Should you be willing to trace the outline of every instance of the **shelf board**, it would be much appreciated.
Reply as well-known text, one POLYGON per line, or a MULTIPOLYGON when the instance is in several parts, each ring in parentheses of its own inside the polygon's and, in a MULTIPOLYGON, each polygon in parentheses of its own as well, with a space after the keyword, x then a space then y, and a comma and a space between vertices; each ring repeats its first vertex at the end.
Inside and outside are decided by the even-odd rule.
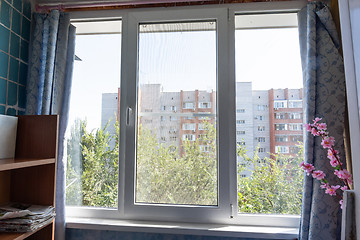
POLYGON ((3 171, 15 169, 30 167, 43 165, 55 163, 55 158, 38 159, 20 158, 18 159, 0 159, 0 171, 3 171))
POLYGON ((34 234, 44 228, 48 226, 54 222, 54 220, 53 220, 44 226, 32 232, 14 233, 0 232, 0 239, 3 240, 21 240, 25 239, 30 236, 34 234))

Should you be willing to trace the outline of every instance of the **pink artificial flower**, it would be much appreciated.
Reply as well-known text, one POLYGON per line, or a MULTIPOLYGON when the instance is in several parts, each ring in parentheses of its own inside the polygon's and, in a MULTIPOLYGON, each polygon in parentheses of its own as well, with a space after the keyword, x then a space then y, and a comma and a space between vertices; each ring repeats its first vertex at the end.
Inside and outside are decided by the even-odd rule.
POLYGON ((340 186, 338 185, 334 186, 333 186, 326 188, 325 193, 331 195, 331 196, 335 196, 336 194, 336 190, 340 188, 340 186))
POLYGON ((312 131, 312 128, 310 124, 304 124, 304 126, 307 132, 308 130, 308 132, 312 131))
POLYGON ((320 135, 316 128, 312 128, 311 133, 311 134, 315 136, 319 136, 320 135))
POLYGON ((352 175, 345 169, 343 170, 335 170, 334 174, 340 178, 340 179, 347 180, 347 181, 351 186, 353 182, 352 181, 352 175))
POLYGON ((332 167, 337 167, 339 165, 337 159, 332 159, 331 158, 330 163, 332 167))
POLYGON ((324 179, 325 177, 325 173, 323 171, 319 170, 315 171, 312 172, 312 177, 317 179, 320 180, 324 179))
POLYGON ((319 131, 320 130, 326 130, 327 128, 327 127, 326 123, 319 123, 317 127, 319 131))
POLYGON ((330 187, 328 183, 326 183, 322 182, 320 186, 320 188, 325 189, 329 188, 330 187))
POLYGON ((342 198, 339 202, 341 209, 343 209, 343 201, 342 198))
POLYGON ((318 123, 317 122, 322 120, 322 118, 320 118, 316 117, 313 121, 314 123, 318 123))
POLYGON ((332 148, 330 147, 334 146, 335 141, 334 137, 326 137, 322 140, 321 144, 323 147, 324 148, 332 148))
POLYGON ((340 188, 342 191, 348 190, 348 187, 346 186, 344 186, 340 188))
POLYGON ((302 162, 300 165, 307 173, 307 175, 311 175, 310 174, 315 168, 312 164, 308 163, 306 163, 302 162))

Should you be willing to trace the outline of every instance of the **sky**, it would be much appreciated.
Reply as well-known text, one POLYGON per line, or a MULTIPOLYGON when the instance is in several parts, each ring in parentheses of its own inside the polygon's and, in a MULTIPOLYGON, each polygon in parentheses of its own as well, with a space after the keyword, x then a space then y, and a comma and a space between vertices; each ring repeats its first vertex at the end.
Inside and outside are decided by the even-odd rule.
MULTIPOLYGON (((211 90, 216 88, 216 31, 199 31, 197 32, 153 33, 141 33, 139 40, 139 80, 140 84, 153 83, 161 83, 165 91, 196 90, 211 90)), ((296 28, 280 28, 276 29, 246 30, 237 30, 235 34, 236 72, 236 82, 253 82, 253 90, 266 90, 272 88, 302 88, 302 81, 298 32, 296 28)), ((111 35, 78 35, 76 41, 76 55, 83 61, 75 61, 73 79, 70 116, 70 125, 76 117, 87 118, 89 130, 100 127, 101 117, 101 93, 116 93, 120 83, 121 34, 115 34, 111 35)))

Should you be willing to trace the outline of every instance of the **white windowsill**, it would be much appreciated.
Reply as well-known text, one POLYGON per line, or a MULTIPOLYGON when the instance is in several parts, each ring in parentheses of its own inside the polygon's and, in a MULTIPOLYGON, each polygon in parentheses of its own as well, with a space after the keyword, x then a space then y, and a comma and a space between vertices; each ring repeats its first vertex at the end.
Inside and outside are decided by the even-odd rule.
POLYGON ((253 226, 244 226, 212 224, 176 223, 166 222, 136 221, 107 219, 85 218, 80 218, 68 217, 66 220, 66 227, 74 229, 107 230, 112 231, 141 232, 172 234, 195 235, 228 237, 253 238, 276 239, 297 239, 298 235, 298 228, 273 227, 253 226))

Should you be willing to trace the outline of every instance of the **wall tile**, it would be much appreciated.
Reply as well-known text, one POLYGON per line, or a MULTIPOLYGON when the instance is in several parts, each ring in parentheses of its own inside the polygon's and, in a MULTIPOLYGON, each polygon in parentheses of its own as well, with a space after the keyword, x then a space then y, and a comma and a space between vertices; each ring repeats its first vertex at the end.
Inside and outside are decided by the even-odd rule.
POLYGON ((20 35, 21 34, 20 29, 21 31, 21 16, 19 12, 15 11, 13 11, 12 16, 11 30, 20 35))
POLYGON ((9 52, 9 47, 10 35, 10 31, 6 28, 4 26, 0 25, 0 50, 1 50, 7 53, 9 52))
POLYGON ((15 116, 16 114, 16 109, 14 108, 8 108, 6 112, 6 115, 15 116))
POLYGON ((11 80, 15 82, 18 82, 19 70, 19 61, 16 59, 12 57, 10 57, 10 61, 9 74, 9 80, 11 80))
POLYGON ((24 16, 25 16, 29 19, 31 19, 31 3, 28 1, 23 1, 23 12, 24 16))
POLYGON ((24 17, 22 19, 22 27, 21 34, 24 39, 29 40, 30 38, 30 34, 31 22, 27 19, 24 17))
POLYGON ((22 1, 20 0, 13 0, 13 7, 19 11, 20 12, 22 12, 22 1))
POLYGON ((18 99, 18 107, 23 108, 25 108, 26 102, 26 91, 25 87, 21 86, 19 86, 18 99))
POLYGON ((0 114, 5 114, 5 106, 0 105, 0 114))
POLYGON ((7 81, 3 79, 0 79, 0 104, 6 104, 6 100, 7 88, 7 81))
POLYGON ((8 82, 8 90, 7 105, 14 106, 17 104, 18 95, 17 92, 18 92, 17 89, 18 85, 14 83, 10 82, 8 82))
POLYGON ((27 76, 27 69, 28 69, 27 65, 21 62, 20 63, 19 78, 19 84, 21 84, 25 86, 26 84, 27 78, 26 80, 27 76))
POLYGON ((20 53, 20 59, 25 62, 28 62, 29 47, 29 43, 27 41, 23 40, 21 40, 20 53))
POLYGON ((13 33, 11 33, 11 38, 10 42, 11 40, 10 54, 16 58, 19 58, 20 52, 20 37, 13 33))
POLYGON ((3 0, 1 0, 1 4, 0 17, 0 22, 4 24, 5 26, 9 28, 10 27, 11 17, 11 13, 12 9, 8 3, 3 0))
POLYGON ((2 52, 0 52, 0 77, 7 78, 8 66, 9 60, 9 56, 6 54, 2 52))
POLYGON ((24 114, 26 103, 26 81, 28 66, 28 57, 31 22, 31 5, 30 0, 0 0, 0 114, 7 114, 11 115, 20 114, 24 114))

